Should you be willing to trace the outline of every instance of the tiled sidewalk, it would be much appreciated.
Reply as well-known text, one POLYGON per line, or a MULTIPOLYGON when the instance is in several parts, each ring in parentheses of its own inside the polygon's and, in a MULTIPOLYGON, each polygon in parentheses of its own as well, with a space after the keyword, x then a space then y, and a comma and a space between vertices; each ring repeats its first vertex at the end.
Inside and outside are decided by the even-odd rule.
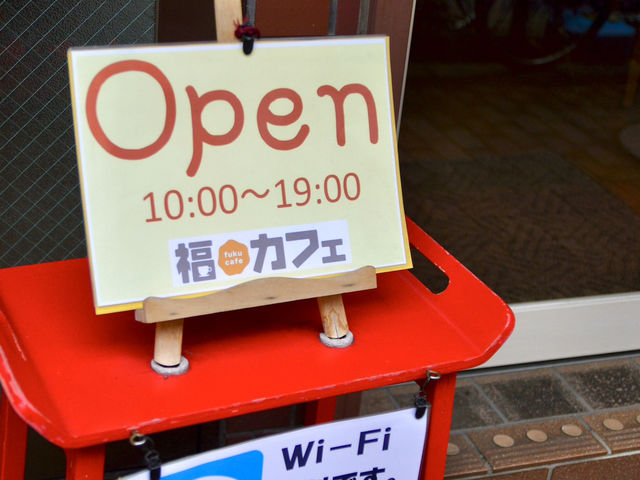
MULTIPOLYGON (((466 372, 460 375, 457 385, 451 436, 448 452, 446 478, 496 478, 504 480, 621 479, 640 479, 640 353, 588 360, 581 360, 517 368, 466 372)), ((367 392, 363 395, 361 413, 365 414, 409 406, 417 386, 407 384, 367 392)))

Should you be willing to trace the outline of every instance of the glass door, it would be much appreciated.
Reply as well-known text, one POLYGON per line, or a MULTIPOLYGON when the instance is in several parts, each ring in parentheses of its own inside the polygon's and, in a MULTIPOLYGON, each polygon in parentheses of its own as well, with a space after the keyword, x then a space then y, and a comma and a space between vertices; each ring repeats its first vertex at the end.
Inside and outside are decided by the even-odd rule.
MULTIPOLYGON (((639 349, 640 345, 640 322, 636 321, 640 303, 640 134, 640 104, 623 105, 629 52, 634 36, 598 37, 590 50, 576 52, 545 66, 514 66, 503 50, 507 38, 487 38, 473 16, 474 2, 427 0, 417 3, 399 143, 407 214, 514 308, 517 328, 509 341, 487 365, 513 364, 639 349)), ((506 2, 488 2, 504 6, 506 2)))

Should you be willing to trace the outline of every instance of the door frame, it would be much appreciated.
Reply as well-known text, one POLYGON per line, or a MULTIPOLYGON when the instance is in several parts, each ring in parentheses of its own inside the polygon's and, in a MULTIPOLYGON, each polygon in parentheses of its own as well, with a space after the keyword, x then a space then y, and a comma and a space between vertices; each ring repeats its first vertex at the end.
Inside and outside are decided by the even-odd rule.
POLYGON ((640 348, 640 292, 627 293, 531 302, 510 305, 515 314, 516 320, 513 334, 491 359, 478 368, 494 367, 605 354, 637 350, 640 348))

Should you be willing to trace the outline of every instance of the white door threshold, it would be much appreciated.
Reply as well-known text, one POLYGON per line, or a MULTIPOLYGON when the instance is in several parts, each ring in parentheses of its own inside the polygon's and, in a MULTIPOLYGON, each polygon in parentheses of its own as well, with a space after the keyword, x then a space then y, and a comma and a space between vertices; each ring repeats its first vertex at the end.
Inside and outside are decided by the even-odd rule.
POLYGON ((493 367, 538 362, 635 350, 640 350, 640 291, 632 293, 596 296, 523 303, 510 305, 515 314, 516 322, 513 334, 496 354, 479 368, 493 367))

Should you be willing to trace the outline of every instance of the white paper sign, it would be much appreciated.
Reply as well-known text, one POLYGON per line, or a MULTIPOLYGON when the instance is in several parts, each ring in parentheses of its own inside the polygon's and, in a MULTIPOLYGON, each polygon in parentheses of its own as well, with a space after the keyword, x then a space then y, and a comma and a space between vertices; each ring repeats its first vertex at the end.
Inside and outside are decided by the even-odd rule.
POLYGON ((68 52, 79 171, 96 312, 100 314, 140 308, 147 297, 190 296, 229 288, 255 277, 309 278, 338 275, 371 264, 379 273, 412 267, 402 199, 390 79, 389 40, 386 36, 260 41, 250 56, 243 55, 241 42, 72 49, 68 52), (226 236, 235 243, 226 245, 201 236, 226 236), (332 232, 331 222, 342 222, 341 232, 332 232), (267 263, 264 255, 277 257, 267 263))
MULTIPOLYGON (((385 480, 412 480, 418 478, 422 459, 429 411, 420 419, 415 419, 415 408, 309 427, 199 454, 163 465, 161 478, 168 480, 385 480)), ((150 472, 144 471, 124 478, 124 480, 147 480, 150 472)))

